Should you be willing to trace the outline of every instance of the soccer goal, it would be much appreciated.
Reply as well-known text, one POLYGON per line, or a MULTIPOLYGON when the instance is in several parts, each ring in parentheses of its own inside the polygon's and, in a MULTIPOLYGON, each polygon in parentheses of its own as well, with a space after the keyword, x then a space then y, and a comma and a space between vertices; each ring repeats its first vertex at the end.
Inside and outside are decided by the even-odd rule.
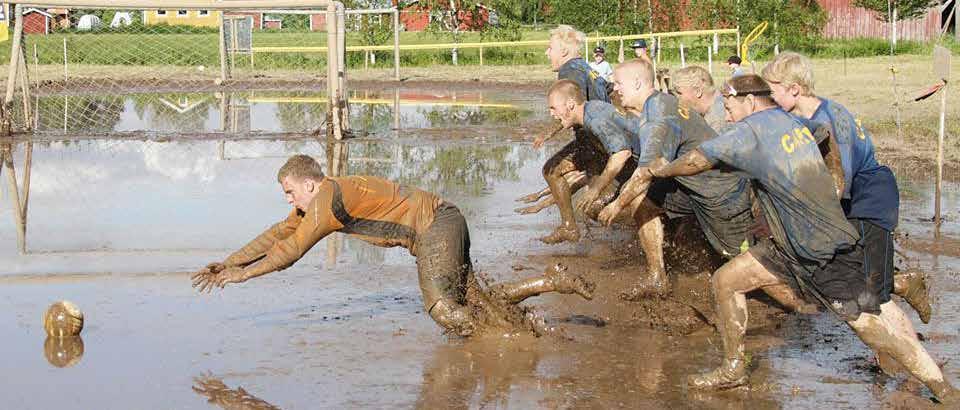
MULTIPOLYGON (((340 2, 324 0, 41 0, 36 4, 16 4, 2 14, 13 28, 9 50, 9 66, 6 75, 3 119, 12 132, 52 133, 101 132, 122 129, 127 112, 157 110, 183 121, 206 121, 204 108, 225 94, 251 90, 308 92, 327 96, 327 134, 339 139, 347 126, 344 21, 345 10, 340 2), (254 46, 293 47, 314 52, 253 55, 254 46)), ((312 129, 290 131, 315 131, 321 127, 319 123, 312 129)))

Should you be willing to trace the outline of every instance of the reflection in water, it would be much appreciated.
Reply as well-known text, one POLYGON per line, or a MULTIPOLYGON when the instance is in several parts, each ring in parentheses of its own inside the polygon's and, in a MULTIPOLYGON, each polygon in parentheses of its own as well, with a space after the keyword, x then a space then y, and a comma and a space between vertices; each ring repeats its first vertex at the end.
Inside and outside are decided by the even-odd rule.
POLYGON ((422 384, 415 408, 424 409, 508 408, 509 400, 512 392, 520 388, 529 387, 539 390, 549 390, 552 379, 537 374, 536 370, 540 361, 541 354, 539 349, 519 347, 531 341, 496 339, 490 340, 469 341, 466 345, 442 345, 437 348, 431 361, 424 367, 422 384))
POLYGON ((72 366, 79 363, 84 353, 84 344, 81 336, 71 336, 67 337, 47 337, 44 343, 44 356, 51 365, 58 368, 63 368, 72 366))
MULTIPOLYGON (((160 133, 215 133, 242 134, 251 132, 284 133, 312 132, 321 128, 326 118, 326 98, 323 93, 307 91, 227 91, 212 93, 190 92, 160 92, 113 95, 57 95, 38 97, 35 130, 44 133, 65 134, 88 133, 93 134, 140 131, 160 133)), ((485 99, 482 92, 430 92, 400 88, 387 91, 355 91, 350 100, 350 122, 352 129, 368 134, 386 134, 389 130, 489 124, 501 126, 519 126, 533 114, 532 110, 521 108, 509 102, 510 96, 496 97, 493 102, 485 99)))
POLYGON ((17 248, 20 253, 26 253, 26 221, 29 199, 29 194, 33 147, 33 143, 27 142, 24 146, 24 157, 23 178, 21 184, 18 184, 16 169, 14 165, 14 146, 10 143, 0 143, 0 173, 5 173, 8 182, 7 186, 10 197, 10 206, 13 211, 14 219, 17 235, 17 248))
MULTIPOLYGON (((521 167, 540 154, 520 146, 501 144, 455 144, 421 145, 414 142, 363 140, 334 143, 312 138, 299 139, 214 141, 204 140, 144 141, 121 139, 92 139, 3 143, 0 147, 2 180, 0 214, 9 213, 0 223, 17 229, 0 229, 0 256, 31 255, 80 253, 101 254, 96 263, 104 262, 105 252, 149 252, 222 251, 235 245, 237 240, 250 234, 231 220, 249 219, 251 215, 274 215, 288 210, 273 176, 289 155, 304 153, 316 157, 331 175, 374 175, 434 192, 455 203, 468 215, 482 213, 482 199, 498 182, 519 180, 521 167), (246 203, 246 209, 229 210, 219 206, 224 199, 246 203), (33 219, 27 236, 28 211, 48 217, 33 219)), ((393 250, 373 247, 340 235, 328 239, 326 263, 331 267, 345 251, 360 263, 383 264, 393 250)), ((17 260, 17 272, 26 273, 39 270, 50 272, 71 268, 62 262, 24 257, 17 260), (38 267, 47 262, 58 264, 38 267)))
POLYGON ((279 408, 249 393, 239 386, 235 389, 231 389, 220 379, 209 375, 194 378, 195 383, 191 388, 198 394, 207 398, 208 403, 225 409, 234 410, 279 410, 279 408))

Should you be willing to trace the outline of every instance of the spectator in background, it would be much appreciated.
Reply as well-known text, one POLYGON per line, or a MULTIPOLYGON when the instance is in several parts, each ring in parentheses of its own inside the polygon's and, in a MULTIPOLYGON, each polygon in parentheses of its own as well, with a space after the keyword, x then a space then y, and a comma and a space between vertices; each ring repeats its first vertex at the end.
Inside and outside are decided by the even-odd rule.
POLYGON ((594 61, 589 64, 591 68, 607 81, 611 81, 613 70, 609 62, 605 61, 605 49, 599 46, 594 49, 594 61))
POLYGON ((733 55, 728 58, 727 63, 731 70, 731 77, 737 77, 745 74, 741 66, 743 60, 739 56, 733 55))

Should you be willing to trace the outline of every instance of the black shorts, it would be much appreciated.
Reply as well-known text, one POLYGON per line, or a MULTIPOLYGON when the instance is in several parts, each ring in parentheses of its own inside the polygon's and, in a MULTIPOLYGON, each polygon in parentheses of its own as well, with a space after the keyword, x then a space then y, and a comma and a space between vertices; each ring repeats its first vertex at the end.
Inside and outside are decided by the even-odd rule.
POLYGON ((849 219, 849 221, 860 234, 861 238, 860 242, 864 250, 863 268, 870 294, 874 295, 878 305, 890 301, 894 286, 894 251, 893 236, 891 232, 867 220, 857 219, 849 219))
POLYGON ((655 178, 648 189, 646 198, 659 208, 663 209, 669 219, 694 215, 689 196, 682 190, 677 182, 671 178, 655 178))
POLYGON ((472 268, 470 257, 470 243, 469 230, 464 217, 453 204, 444 203, 436 210, 434 220, 428 228, 416 238, 416 260, 424 305, 428 311, 439 299, 446 299, 461 305, 465 304, 467 280, 472 268))
POLYGON ((770 239, 763 239, 749 249, 752 256, 766 269, 809 300, 817 300, 846 321, 855 320, 862 313, 880 314, 880 305, 889 301, 892 288, 892 268, 890 274, 866 275, 867 254, 860 241, 853 248, 837 251, 831 260, 822 266, 812 263, 802 263, 791 257, 770 239), (888 281, 890 286, 883 286, 888 281))

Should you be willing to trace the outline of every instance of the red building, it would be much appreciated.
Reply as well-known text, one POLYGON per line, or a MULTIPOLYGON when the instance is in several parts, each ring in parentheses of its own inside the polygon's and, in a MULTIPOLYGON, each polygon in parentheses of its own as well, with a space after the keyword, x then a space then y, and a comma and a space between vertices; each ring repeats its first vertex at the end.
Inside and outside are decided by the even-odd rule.
MULTIPOLYGON (((829 19, 823 30, 824 37, 831 38, 856 38, 860 37, 877 38, 889 38, 891 25, 880 20, 877 12, 854 6, 852 0, 816 0, 828 13, 829 19)), ((940 12, 935 7, 930 9, 924 16, 909 20, 898 20, 897 25, 897 35, 898 39, 923 41, 938 38, 942 24, 940 12)))
POLYGON ((23 11, 23 30, 24 34, 48 34, 50 31, 51 22, 53 15, 35 8, 31 8, 23 11))
MULTIPOLYGON (((400 10, 399 15, 400 22, 405 31, 412 31, 414 32, 425 31, 431 22, 430 13, 430 8, 423 6, 418 3, 412 3, 400 10)), ((459 30, 464 31, 479 30, 489 22, 490 9, 478 4, 478 10, 476 14, 480 17, 474 22, 474 13, 462 10, 458 12, 458 17, 460 21, 459 30)))

